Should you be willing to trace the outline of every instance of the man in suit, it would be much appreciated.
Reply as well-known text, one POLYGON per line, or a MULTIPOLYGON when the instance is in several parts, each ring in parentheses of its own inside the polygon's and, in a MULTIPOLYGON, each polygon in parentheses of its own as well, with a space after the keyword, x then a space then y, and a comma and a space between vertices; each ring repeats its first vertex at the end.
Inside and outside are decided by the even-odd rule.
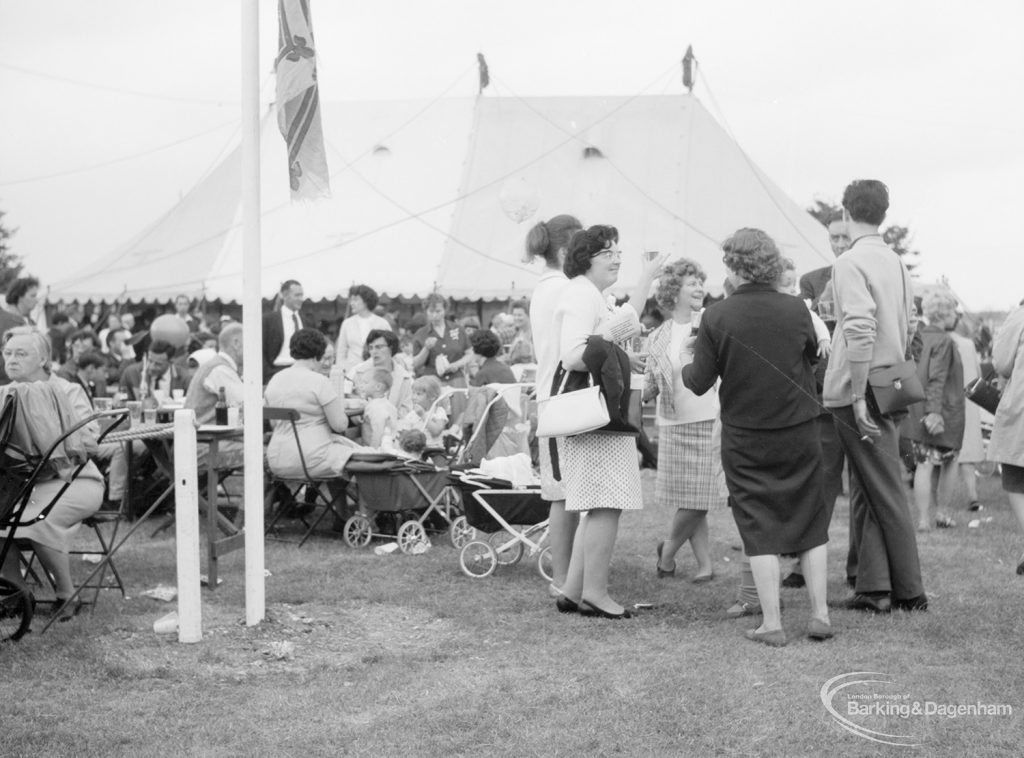
MULTIPOLYGON (((836 499, 843 489, 842 479, 845 462, 845 457, 836 432, 831 413, 822 406, 817 425, 821 441, 825 484, 825 504, 830 514, 834 509, 836 499)), ((832 290, 832 264, 805 273, 799 280, 800 296, 810 302, 810 308, 819 313, 832 335, 835 328, 834 296, 832 290)), ((825 222, 832 251, 837 259, 850 248, 850 240, 841 210, 828 215, 825 222)), ((847 583, 852 586, 857 572, 858 535, 851 520, 850 537, 846 570, 847 583)), ((800 570, 799 561, 795 561, 790 574, 783 579, 783 587, 804 587, 804 580, 800 570)), ((823 360, 816 365, 815 374, 819 402, 828 361, 823 360)))
POLYGON ((127 343, 131 336, 130 332, 122 328, 109 330, 106 336, 107 349, 106 356, 108 363, 108 382, 119 384, 122 373, 134 360, 134 349, 127 343))
POLYGON ((75 363, 75 371, 71 374, 64 368, 58 371, 58 375, 82 387, 92 406, 95 397, 107 397, 108 361, 104 356, 94 351, 89 351, 79 356, 75 363))
POLYGON ((98 337, 90 327, 74 330, 66 339, 67 352, 65 361, 60 368, 61 375, 69 379, 75 375, 78 369, 78 359, 88 353, 99 352, 99 346, 98 337))
POLYGON ((265 385, 274 374, 293 363, 289 350, 289 343, 292 335, 300 328, 312 328, 313 324, 299 312, 305 299, 302 286, 297 280, 286 280, 280 288, 281 308, 264 315, 262 327, 263 339, 263 381, 265 385))
POLYGON ((169 399, 175 389, 188 390, 188 377, 182 369, 172 363, 176 351, 174 346, 166 342, 158 340, 151 343, 147 352, 145 372, 143 368, 143 362, 139 361, 126 367, 121 375, 120 386, 121 391, 127 394, 129 400, 141 400, 144 396, 153 397, 153 390, 162 390, 169 399), (141 389, 145 385, 145 392, 141 389))

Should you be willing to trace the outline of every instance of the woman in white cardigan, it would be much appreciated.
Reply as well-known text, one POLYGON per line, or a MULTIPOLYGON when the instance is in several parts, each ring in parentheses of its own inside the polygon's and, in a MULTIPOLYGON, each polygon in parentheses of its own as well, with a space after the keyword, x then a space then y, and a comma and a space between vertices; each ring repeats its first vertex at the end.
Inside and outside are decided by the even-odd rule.
POLYGON ((349 291, 349 310, 351 315, 342 322, 336 346, 336 362, 346 372, 365 359, 363 353, 369 333, 373 330, 393 331, 392 326, 382 317, 375 314, 374 310, 378 304, 378 294, 367 285, 353 285, 349 291))
MULTIPOLYGON (((550 396, 550 386, 559 361, 558 340, 553 330, 554 315, 568 280, 562 269, 570 239, 574 234, 582 229, 582 225, 575 217, 563 214, 537 224, 530 230, 526 240, 527 262, 543 259, 546 267, 533 292, 529 307, 530 322, 538 327, 533 337, 533 345, 537 362, 536 396, 539 403, 550 396)), ((555 596, 566 580, 573 539, 579 520, 579 513, 565 510, 565 492, 561 482, 554 478, 551 453, 552 439, 541 439, 538 445, 541 482, 541 497, 551 503, 549 514, 549 539, 551 547, 552 569, 551 588, 555 596)))
MULTIPOLYGON (((564 438, 559 447, 559 461, 566 494, 566 511, 585 512, 576 533, 566 579, 556 604, 560 612, 577 612, 613 619, 630 617, 631 613, 608 594, 609 565, 617 534, 620 511, 642 509, 642 498, 635 439, 630 436, 591 433, 564 438)), ((618 314, 604 294, 617 280, 622 259, 616 228, 608 226, 593 226, 575 234, 570 242, 564 268, 569 281, 561 292, 553 323, 561 362, 566 370, 586 370, 582 358, 589 336, 605 332, 610 320, 618 314)), ((656 254, 644 256, 643 271, 629 303, 621 307, 631 310, 639 333, 639 316, 651 285, 666 257, 656 254)), ((643 373, 643 356, 632 354, 630 359, 634 373, 643 373)))

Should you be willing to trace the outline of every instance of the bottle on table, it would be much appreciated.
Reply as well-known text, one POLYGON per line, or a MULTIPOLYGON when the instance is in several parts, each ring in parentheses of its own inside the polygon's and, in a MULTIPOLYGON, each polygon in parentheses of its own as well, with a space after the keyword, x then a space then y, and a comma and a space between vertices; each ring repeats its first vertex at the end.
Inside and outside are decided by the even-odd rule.
POLYGON ((215 405, 215 424, 221 426, 228 426, 228 407, 226 397, 226 391, 224 387, 221 387, 218 392, 218 398, 215 405))

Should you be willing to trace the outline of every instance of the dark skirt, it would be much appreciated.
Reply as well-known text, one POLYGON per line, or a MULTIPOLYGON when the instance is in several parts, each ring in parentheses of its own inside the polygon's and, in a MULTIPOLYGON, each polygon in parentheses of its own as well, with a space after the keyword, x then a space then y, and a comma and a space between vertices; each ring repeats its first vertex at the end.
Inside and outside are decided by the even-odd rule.
POLYGON ((829 517, 824 501, 821 448, 815 420, 782 429, 754 430, 722 424, 722 462, 729 493, 729 502, 747 555, 796 554, 826 543, 829 517))

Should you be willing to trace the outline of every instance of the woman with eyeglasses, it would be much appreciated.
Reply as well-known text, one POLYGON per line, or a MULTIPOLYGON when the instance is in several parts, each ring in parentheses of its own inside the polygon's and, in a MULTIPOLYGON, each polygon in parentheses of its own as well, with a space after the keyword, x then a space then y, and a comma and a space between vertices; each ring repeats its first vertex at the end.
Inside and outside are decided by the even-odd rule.
MULTIPOLYGON (((88 456, 95 452, 99 429, 95 421, 71 435, 51 459, 51 465, 33 488, 30 502, 19 521, 24 522, 36 517, 59 495, 58 499, 44 520, 17 529, 15 536, 29 540, 44 569, 53 577, 56 593, 54 611, 62 622, 76 615, 81 604, 71 607, 65 602, 75 591, 68 550, 81 522, 98 511, 103 502, 104 486, 103 476, 88 456), (85 467, 72 479, 72 474, 84 461, 85 467)), ((2 352, 6 373, 13 383, 0 389, 0 402, 9 393, 16 394, 21 422, 15 426, 14 441, 20 449, 40 455, 66 430, 91 414, 91 405, 83 389, 51 372, 51 347, 48 339, 32 326, 22 326, 7 331, 3 336, 2 352)), ((17 550, 10 550, 1 569, 4 577, 21 585, 17 550)))
POLYGON ((395 407, 400 417, 412 410, 412 392, 413 374, 407 370, 402 362, 393 358, 400 353, 399 339, 395 333, 390 330, 374 329, 368 334, 365 347, 370 357, 355 366, 348 375, 357 388, 377 369, 383 369, 391 373, 392 383, 387 397, 395 407))
MULTIPOLYGON (((628 618, 632 614, 608 594, 609 566, 617 534, 621 511, 642 509, 642 496, 635 440, 633 436, 599 432, 563 438, 558 446, 559 464, 566 495, 566 511, 585 513, 576 531, 566 579, 555 602, 560 612, 575 612, 611 619, 628 618)), ((618 279, 622 260, 617 229, 610 226, 593 226, 572 236, 563 267, 569 281, 562 289, 553 322, 553 333, 557 340, 557 353, 565 370, 587 371, 583 358, 588 340, 592 335, 602 335, 613 318, 619 315, 606 294, 618 279)), ((639 332, 639 317, 651 285, 666 257, 662 255, 645 255, 640 279, 628 303, 621 308, 631 310, 639 332)), ((630 355, 630 368, 635 373, 643 373, 644 361, 641 355, 630 355)))

